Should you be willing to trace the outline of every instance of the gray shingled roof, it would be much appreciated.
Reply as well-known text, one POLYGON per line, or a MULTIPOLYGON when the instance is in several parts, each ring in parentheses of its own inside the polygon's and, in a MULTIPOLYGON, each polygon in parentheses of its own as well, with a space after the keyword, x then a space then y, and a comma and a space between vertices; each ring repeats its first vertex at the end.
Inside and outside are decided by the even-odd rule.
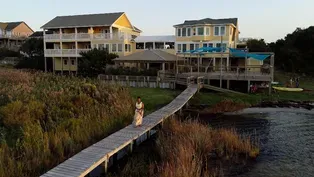
POLYGON ((183 58, 179 57, 177 59, 177 56, 160 50, 145 50, 143 51, 134 53, 130 55, 129 55, 114 59, 114 61, 127 62, 137 62, 141 61, 152 62, 166 62, 179 60, 183 60, 183 58))
POLYGON ((185 20, 184 23, 175 25, 173 26, 176 27, 188 25, 205 24, 230 24, 230 23, 235 25, 236 27, 238 19, 236 18, 230 18, 218 19, 204 18, 206 19, 196 20, 185 20))
POLYGON ((58 16, 53 19, 41 27, 42 28, 50 28, 69 27, 79 27, 98 26, 109 26, 113 24, 124 12, 117 12, 115 13, 93 14, 80 15, 64 16, 58 16))

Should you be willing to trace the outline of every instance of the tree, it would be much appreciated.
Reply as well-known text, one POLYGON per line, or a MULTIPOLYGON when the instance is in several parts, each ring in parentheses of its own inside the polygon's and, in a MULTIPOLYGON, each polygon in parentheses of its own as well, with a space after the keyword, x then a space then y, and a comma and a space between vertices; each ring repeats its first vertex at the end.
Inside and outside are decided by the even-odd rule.
POLYGON ((306 29, 297 28, 293 33, 289 34, 283 39, 278 40, 274 43, 271 43, 268 45, 271 51, 275 52, 275 64, 276 68, 284 71, 291 72, 305 73, 310 74, 314 74, 314 62, 313 58, 314 54, 314 28, 313 26, 306 29))
POLYGON ((106 66, 109 64, 113 64, 113 59, 120 57, 118 55, 113 53, 109 53, 108 50, 93 49, 91 50, 86 52, 82 52, 81 55, 82 57, 79 58, 78 67, 78 71, 79 75, 86 77, 94 77, 99 75, 100 74, 105 73, 106 69, 106 66))
POLYGON ((44 40, 35 38, 31 38, 27 40, 26 40, 24 44, 21 46, 20 50, 24 53, 28 55, 28 57, 39 56, 44 56, 44 48, 43 41, 44 40))
POLYGON ((31 38, 27 40, 26 40, 24 44, 21 46, 20 50, 24 57, 23 57, 15 67, 19 69, 25 68, 28 69, 45 70, 44 55, 44 50, 43 39, 31 38))
POLYGON ((247 42, 247 47, 248 47, 250 52, 265 52, 269 51, 269 49, 267 45, 264 40, 265 39, 249 39, 247 42))

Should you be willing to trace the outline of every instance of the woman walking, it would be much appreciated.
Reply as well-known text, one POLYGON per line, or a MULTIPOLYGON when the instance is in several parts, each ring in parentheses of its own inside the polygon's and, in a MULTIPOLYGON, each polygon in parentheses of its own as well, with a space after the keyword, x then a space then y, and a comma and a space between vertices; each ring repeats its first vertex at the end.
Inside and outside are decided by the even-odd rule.
POLYGON ((141 126, 144 113, 144 106, 143 102, 142 102, 140 97, 138 97, 137 100, 135 107, 135 113, 134 117, 133 124, 135 127, 141 126))

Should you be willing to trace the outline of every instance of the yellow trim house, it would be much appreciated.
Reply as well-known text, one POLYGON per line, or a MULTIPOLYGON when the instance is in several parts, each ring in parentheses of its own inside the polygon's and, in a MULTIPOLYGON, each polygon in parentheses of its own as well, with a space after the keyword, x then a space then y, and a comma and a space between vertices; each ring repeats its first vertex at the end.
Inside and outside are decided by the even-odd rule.
POLYGON ((107 48, 112 53, 116 53, 120 56, 125 56, 135 52, 135 45, 133 39, 140 35, 141 31, 132 24, 124 12, 117 12, 115 13, 94 14, 65 16, 58 16, 42 26, 44 39, 45 67, 47 71, 47 59, 52 58, 53 71, 61 72, 68 71, 77 71, 78 56, 80 58, 80 53, 90 50, 93 48, 107 48))
MULTIPOLYGON (((175 49, 178 55, 182 57, 188 57, 192 63, 197 63, 196 58, 200 57, 196 55, 189 55, 183 54, 183 52, 197 49, 203 47, 221 47, 229 48, 227 47, 235 48, 239 37, 238 19, 236 18, 213 19, 209 18, 197 20, 186 20, 181 24, 174 25, 175 30, 176 42, 175 49)), ((207 53, 202 56, 200 63, 203 65, 210 65, 215 66, 220 65, 220 60, 222 57, 222 64, 228 66, 230 62, 229 59, 229 52, 227 51, 223 53, 207 53)))

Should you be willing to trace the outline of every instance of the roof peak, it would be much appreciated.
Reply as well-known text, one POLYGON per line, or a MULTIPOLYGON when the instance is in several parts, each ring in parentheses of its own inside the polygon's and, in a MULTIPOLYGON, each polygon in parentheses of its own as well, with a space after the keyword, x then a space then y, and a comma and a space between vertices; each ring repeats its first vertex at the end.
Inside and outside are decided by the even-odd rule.
POLYGON ((82 16, 97 15, 106 15, 117 14, 121 14, 121 15, 126 12, 110 12, 108 13, 99 13, 85 14, 81 14, 73 15, 75 14, 71 15, 67 15, 57 16, 55 17, 69 17, 78 16, 82 16))

